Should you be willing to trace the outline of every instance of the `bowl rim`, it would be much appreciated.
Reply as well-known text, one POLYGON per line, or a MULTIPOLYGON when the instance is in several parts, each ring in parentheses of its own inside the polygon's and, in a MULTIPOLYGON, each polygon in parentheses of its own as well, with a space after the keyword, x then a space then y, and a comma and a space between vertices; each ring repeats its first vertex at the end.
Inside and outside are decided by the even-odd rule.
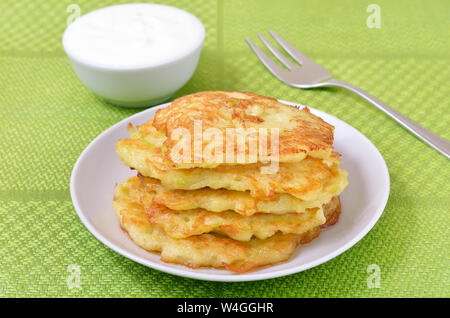
POLYGON ((156 68, 162 66, 177 62, 201 49, 205 39, 206 35, 205 29, 203 23, 192 13, 176 7, 162 4, 150 3, 126 3, 124 4, 120 4, 108 6, 91 11, 81 16, 67 26, 62 37, 62 45, 65 52, 71 61, 74 61, 85 66, 99 70, 118 71, 132 71, 156 68), (114 7, 127 6, 135 6, 137 5, 167 7, 183 13, 192 17, 193 21, 195 21, 199 28, 200 33, 196 43, 187 50, 182 51, 178 54, 167 59, 163 59, 156 61, 133 65, 113 65, 100 62, 94 62, 79 55, 71 50, 67 44, 67 35, 71 25, 76 22, 79 18, 107 9, 114 7))

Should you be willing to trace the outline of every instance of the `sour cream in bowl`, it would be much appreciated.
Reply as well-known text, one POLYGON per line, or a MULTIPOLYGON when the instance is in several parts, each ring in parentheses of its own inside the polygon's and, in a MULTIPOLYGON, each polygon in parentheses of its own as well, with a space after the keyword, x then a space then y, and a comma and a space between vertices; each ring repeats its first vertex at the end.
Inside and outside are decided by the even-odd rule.
POLYGON ((137 3, 111 6, 94 11, 80 17, 68 26, 63 36, 63 46, 80 81, 96 94, 117 105, 134 107, 154 105, 168 99, 191 78, 197 66, 205 34, 204 25, 193 15, 180 9, 166 5, 137 3))

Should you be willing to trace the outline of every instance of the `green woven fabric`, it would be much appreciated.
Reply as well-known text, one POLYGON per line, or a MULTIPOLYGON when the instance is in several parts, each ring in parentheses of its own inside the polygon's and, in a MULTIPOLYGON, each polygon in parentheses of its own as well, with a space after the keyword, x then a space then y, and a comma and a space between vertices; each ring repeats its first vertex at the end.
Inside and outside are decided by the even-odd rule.
MULTIPOLYGON (((187 85, 177 92, 175 97, 199 91, 212 89, 248 91, 305 104, 332 114, 360 130, 378 147, 387 162, 391 178, 391 195, 384 214, 370 233, 352 249, 325 264, 301 273, 277 279, 246 283, 214 283, 181 278, 153 270, 120 256, 95 239, 81 223, 72 205, 69 192, 69 180, 73 165, 81 152, 98 134, 120 120, 138 111, 111 106, 96 97, 79 82, 61 46, 61 37, 70 14, 66 9, 73 1, 47 0, 0 0, 0 296, 37 297, 122 297, 317 297, 450 296, 449 256, 450 180, 450 161, 419 140, 364 100, 342 89, 301 90, 286 86, 271 75, 259 62, 243 40, 248 35, 258 43, 256 31, 275 30, 340 79, 350 82, 368 91, 399 111, 445 138, 450 139, 449 63, 450 59, 450 1, 386 1, 378 0, 342 1, 184 0, 160 1, 190 11, 201 19, 205 26, 207 35, 198 69, 187 85), (368 28, 366 7, 375 2, 381 9, 381 28, 368 28), (381 269, 380 288, 367 288, 367 267, 376 263, 381 269), (80 289, 68 287, 70 264, 78 265, 81 272, 80 289)), ((115 1, 76 1, 83 14, 115 1)))

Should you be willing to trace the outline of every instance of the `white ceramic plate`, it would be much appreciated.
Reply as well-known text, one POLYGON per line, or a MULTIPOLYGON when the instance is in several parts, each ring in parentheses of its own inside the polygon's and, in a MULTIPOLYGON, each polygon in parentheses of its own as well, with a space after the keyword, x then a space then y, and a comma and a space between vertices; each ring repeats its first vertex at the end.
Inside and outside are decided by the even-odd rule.
MULTIPOLYGON (((368 139, 357 130, 339 119, 318 110, 311 109, 311 112, 319 116, 329 123, 335 126, 335 149, 342 154, 342 167, 349 172, 349 185, 341 195, 342 213, 338 223, 322 233, 319 237, 310 243, 297 249, 292 258, 287 262, 253 271, 245 274, 236 274, 226 270, 208 269, 191 269, 180 265, 168 264, 161 261, 159 255, 148 252, 140 248, 131 241, 125 232, 120 229, 118 220, 112 207, 113 191, 116 183, 120 183, 136 173, 121 163, 115 151, 115 144, 119 139, 128 137, 126 126, 131 122, 136 125, 142 124, 152 118, 157 110, 169 104, 164 104, 138 113, 116 124, 95 138, 83 152, 75 164, 71 178, 71 197, 76 210, 80 218, 89 231, 99 240, 118 253, 137 262, 158 270, 177 275, 197 279, 219 281, 251 281, 278 277, 299 272, 321 264, 339 255, 351 247, 364 237, 375 224, 381 215, 388 199, 390 187, 388 169, 380 153, 368 139)), ((282 101, 287 104, 295 104, 282 101)))

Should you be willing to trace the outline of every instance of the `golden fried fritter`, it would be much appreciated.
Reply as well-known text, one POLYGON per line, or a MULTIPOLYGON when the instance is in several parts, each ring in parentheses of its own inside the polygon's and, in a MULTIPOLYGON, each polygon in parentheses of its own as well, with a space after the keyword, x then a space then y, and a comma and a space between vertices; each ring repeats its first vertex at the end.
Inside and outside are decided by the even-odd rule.
POLYGON ((204 209, 195 209, 180 211, 172 210, 161 204, 155 203, 152 197, 154 193, 146 186, 141 183, 138 177, 132 177, 124 182, 123 186, 133 193, 140 201, 148 213, 150 224, 162 227, 168 235, 174 238, 185 238, 196 235, 213 232, 224 235, 239 241, 248 241, 254 236, 260 239, 265 239, 273 236, 276 232, 300 234, 308 231, 315 227, 325 223, 325 218, 321 206, 317 208, 309 209, 303 213, 289 213, 280 215, 263 213, 258 213, 251 216, 243 216, 233 211, 215 212, 211 212, 204 209))
POLYGON ((322 229, 325 229, 337 223, 338 220, 341 213, 341 205, 340 200, 338 196, 332 198, 330 202, 329 202, 323 206, 324 215, 327 221, 323 224, 321 226, 322 229))
POLYGON ((302 200, 309 201, 317 200, 325 192, 334 193, 340 190, 340 186, 334 182, 335 188, 328 189, 333 180, 346 178, 346 172, 339 168, 339 154, 333 153, 331 167, 321 159, 307 157, 298 163, 280 163, 277 173, 266 174, 261 173, 261 163, 234 166, 224 165, 208 169, 197 168, 185 169, 174 169, 170 166, 162 155, 161 148, 155 146, 140 138, 130 138, 117 141, 116 150, 122 162, 126 165, 139 171, 142 175, 159 179, 164 187, 171 189, 193 190, 208 187, 215 189, 221 188, 238 191, 250 191, 252 196, 261 197, 269 197, 276 193, 288 193, 302 200))
MULTIPOLYGON (((201 129, 202 134, 210 128, 219 129, 224 137, 228 128, 241 128, 245 129, 254 128, 278 128, 279 134, 279 162, 298 162, 302 160, 308 155, 312 157, 326 159, 332 154, 332 148, 334 127, 309 112, 307 108, 302 110, 280 103, 275 99, 245 92, 227 91, 207 91, 186 96, 176 99, 168 107, 158 110, 152 123, 143 126, 141 132, 145 138, 149 134, 155 136, 151 128, 155 128, 164 137, 158 141, 164 146, 162 155, 176 168, 190 168, 194 167, 211 168, 219 164, 215 160, 204 158, 199 162, 194 162, 192 154, 190 163, 184 162, 174 162, 170 155, 178 141, 172 138, 174 130, 182 128, 194 135, 194 121, 201 121, 202 125, 201 129)), ((252 161, 248 157, 249 147, 245 147, 248 160, 244 163, 261 162, 259 156, 252 161)), ((203 149, 209 144, 210 140, 202 140, 203 149)), ((268 137, 267 154, 271 149, 271 141, 268 137)), ((238 148, 234 146, 234 155, 238 154, 238 148)), ((192 150, 195 145, 192 137, 192 150)), ((221 150, 225 153, 225 147, 221 150)))
POLYGON ((232 211, 218 212, 210 212, 203 209, 199 209, 179 211, 172 210, 162 205, 154 204, 145 207, 149 215, 150 224, 161 226, 170 237, 177 238, 185 238, 196 235, 213 232, 224 235, 238 241, 249 241, 253 236, 260 239, 266 239, 278 232, 300 234, 308 231, 317 226, 321 225, 326 221, 321 208, 316 208, 300 214, 293 213, 278 215, 257 213, 251 216, 242 216, 232 211))
POLYGON ((340 174, 335 178, 331 178, 326 184, 322 193, 318 196, 316 200, 308 201, 301 200, 289 194, 276 193, 269 197, 252 197, 248 191, 243 192, 223 189, 218 189, 204 188, 196 190, 174 190, 168 189, 162 186, 159 180, 152 178, 140 175, 141 184, 149 191, 143 191, 143 197, 150 191, 154 202, 165 206, 173 210, 180 210, 203 209, 214 212, 220 212, 232 210, 244 216, 248 216, 258 213, 285 214, 286 213, 302 213, 309 209, 319 207, 330 201, 332 197, 340 194, 347 184, 347 179, 345 174, 340 174))
MULTIPOLYGON (((162 260, 166 262, 180 264, 194 268, 203 267, 225 268, 232 271, 240 273, 246 272, 262 266, 278 263, 289 259, 298 244, 306 244, 320 234, 320 226, 303 234, 282 234, 278 233, 266 240, 262 240, 255 238, 245 243, 212 234, 203 234, 181 239, 175 239, 168 236, 162 228, 158 226, 151 225, 146 211, 136 195, 138 192, 130 189, 126 183, 122 185, 117 185, 114 194, 114 200, 113 205, 119 218, 121 227, 127 232, 132 240, 139 246, 149 251, 160 252, 162 260)), ((333 215, 330 211, 325 211, 328 216, 333 215)))

